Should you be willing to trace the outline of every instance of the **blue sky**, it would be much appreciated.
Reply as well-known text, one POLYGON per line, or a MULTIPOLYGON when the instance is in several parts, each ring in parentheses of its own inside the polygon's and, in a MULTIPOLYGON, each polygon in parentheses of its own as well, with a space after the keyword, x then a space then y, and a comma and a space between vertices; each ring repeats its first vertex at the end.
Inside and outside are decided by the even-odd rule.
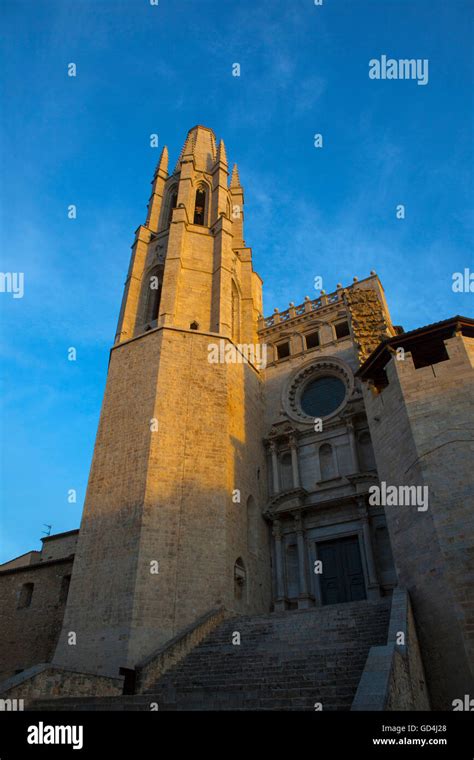
POLYGON ((410 329, 459 313, 472 316, 472 294, 451 292, 452 274, 472 265, 473 129, 472 0, 325 0, 320 8, 311 0, 162 0, 154 7, 146 0, 3 0, 1 7, 3 127, 1 137, 2 184, 1 197, 2 271, 25 272, 25 294, 21 300, 0 292, 3 384, 1 408, 2 452, 1 561, 38 546, 44 522, 56 532, 78 528, 106 376, 109 348, 113 340, 134 230, 145 218, 151 179, 159 151, 150 147, 149 134, 158 133, 160 146, 167 143, 173 167, 188 129, 197 123, 209 126, 225 141, 230 162, 237 161, 246 199, 246 243, 253 247, 254 265, 264 280, 265 314, 315 295, 314 276, 321 275, 327 292, 375 269, 383 282, 394 322, 410 329), (381 56, 429 59, 429 82, 369 80, 368 61, 381 56), (77 78, 66 76, 69 62, 77 63, 77 78), (69 204, 77 205, 77 220, 66 218, 69 204), (313 134, 323 134, 323 149, 314 148, 313 134), (69 346, 77 348, 77 362, 66 360, 69 346), (405 204, 406 218, 396 219, 396 205, 405 204), (68 489, 77 489, 77 503, 67 503, 68 489), (241 64, 241 77, 231 76, 234 62, 241 64))

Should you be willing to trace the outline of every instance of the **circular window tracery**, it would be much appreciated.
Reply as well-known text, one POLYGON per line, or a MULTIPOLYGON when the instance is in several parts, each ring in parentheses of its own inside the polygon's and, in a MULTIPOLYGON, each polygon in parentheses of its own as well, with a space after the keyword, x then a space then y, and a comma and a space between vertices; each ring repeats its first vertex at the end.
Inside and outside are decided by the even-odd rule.
POLYGON ((344 362, 337 358, 326 359, 322 357, 305 365, 291 376, 283 392, 282 402, 287 415, 295 421, 304 422, 311 422, 316 418, 328 418, 339 412, 351 396, 354 388, 354 378, 350 367, 344 362))

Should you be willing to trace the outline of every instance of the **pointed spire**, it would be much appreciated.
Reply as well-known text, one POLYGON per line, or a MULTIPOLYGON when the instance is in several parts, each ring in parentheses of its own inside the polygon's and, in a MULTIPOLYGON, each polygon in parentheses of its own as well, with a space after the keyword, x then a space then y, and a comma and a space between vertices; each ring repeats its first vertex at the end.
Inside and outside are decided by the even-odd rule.
POLYGON ((164 146, 155 170, 152 182, 152 189, 150 199, 148 205, 147 216, 145 226, 154 232, 157 232, 163 191, 164 186, 168 177, 168 148, 164 146))
POLYGON ((155 170, 154 176, 155 178, 159 171, 160 171, 167 176, 168 172, 168 151, 167 146, 164 146, 161 153, 160 157, 155 170))
POLYGON ((240 181, 237 164, 234 164, 231 177, 230 185, 231 189, 233 187, 240 187, 240 181))
POLYGON ((227 159, 224 141, 221 139, 217 150, 216 163, 223 163, 226 167, 228 163, 227 159))

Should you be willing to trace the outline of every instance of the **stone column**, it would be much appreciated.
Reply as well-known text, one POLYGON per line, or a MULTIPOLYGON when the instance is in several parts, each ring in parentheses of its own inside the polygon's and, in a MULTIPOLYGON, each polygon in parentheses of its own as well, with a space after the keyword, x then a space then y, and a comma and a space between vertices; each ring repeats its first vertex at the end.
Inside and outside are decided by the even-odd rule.
POLYGON ((306 563, 306 545, 304 533, 304 527, 301 513, 297 513, 294 517, 295 523, 295 530, 297 537, 298 558, 299 578, 299 588, 298 609, 304 609, 310 607, 310 596, 308 592, 307 572, 306 563))
POLYGON ((368 598, 378 598, 380 595, 380 589, 377 574, 372 542, 368 512, 364 497, 359 497, 358 502, 360 516, 360 520, 362 525, 363 539, 367 564, 368 584, 368 598))
POLYGON ((289 435, 289 442, 291 454, 293 485, 295 489, 300 487, 300 481, 298 459, 298 446, 296 437, 293 435, 289 435))
POLYGON ((280 523, 277 519, 273 523, 273 528, 272 532, 274 540, 275 552, 275 563, 276 585, 276 597, 274 607, 276 612, 286 609, 284 586, 283 567, 282 544, 282 537, 280 523))
POLYGON ((353 473, 356 473, 360 471, 360 467, 356 441, 354 428, 354 424, 352 419, 346 419, 346 427, 348 436, 352 459, 353 473))
POLYGON ((279 475, 278 464, 277 449, 276 444, 273 440, 270 444, 270 449, 272 461, 272 475, 273 491, 275 495, 279 493, 280 489, 279 484, 279 475))
MULTIPOLYGON (((314 565, 311 569, 311 573, 314 575, 313 584, 314 597, 315 601, 315 606, 322 606, 322 595, 320 581, 321 575, 314 573, 314 565)), ((317 563, 318 559, 319 561, 317 545, 317 541, 314 544, 314 558, 317 563)))

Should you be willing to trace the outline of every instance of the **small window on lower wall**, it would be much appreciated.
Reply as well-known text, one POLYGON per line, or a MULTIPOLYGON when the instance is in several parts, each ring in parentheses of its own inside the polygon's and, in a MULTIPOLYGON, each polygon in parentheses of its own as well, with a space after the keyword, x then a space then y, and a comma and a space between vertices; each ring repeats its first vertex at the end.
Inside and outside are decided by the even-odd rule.
POLYGON ((62 577, 59 599, 59 603, 65 603, 67 599, 70 585, 71 575, 66 575, 62 577))
POLYGON ((277 359, 279 360, 288 357, 290 354, 290 346, 289 342, 284 342, 286 343, 281 343, 276 345, 277 359))
POLYGON ((349 326, 348 322, 340 322, 342 323, 338 323, 335 325, 336 339, 340 339, 349 335, 350 333, 349 326))
POLYGON ((22 585, 22 586, 19 594, 17 608, 20 609, 30 607, 33 593, 34 585, 33 583, 26 583, 22 585))
POLYGON ((319 332, 317 331, 315 332, 306 334, 305 337, 306 344, 306 348, 309 349, 320 346, 319 336, 319 332))

